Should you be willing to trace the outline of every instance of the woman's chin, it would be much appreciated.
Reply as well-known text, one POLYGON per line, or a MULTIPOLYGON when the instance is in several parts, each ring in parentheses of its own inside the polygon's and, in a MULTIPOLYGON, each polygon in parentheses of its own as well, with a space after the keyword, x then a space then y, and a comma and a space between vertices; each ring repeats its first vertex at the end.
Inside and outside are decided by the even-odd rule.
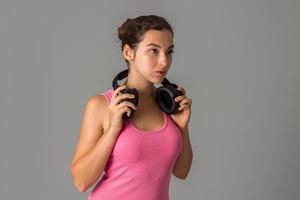
POLYGON ((156 84, 161 83, 163 81, 164 77, 162 76, 160 77, 156 77, 153 79, 152 80, 153 83, 156 84))

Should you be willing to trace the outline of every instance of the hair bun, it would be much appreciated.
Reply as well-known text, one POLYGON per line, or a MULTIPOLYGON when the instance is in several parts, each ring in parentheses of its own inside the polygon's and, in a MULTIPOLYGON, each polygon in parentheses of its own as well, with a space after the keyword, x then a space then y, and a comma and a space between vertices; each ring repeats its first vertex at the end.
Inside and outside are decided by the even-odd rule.
POLYGON ((127 36, 125 36, 126 32, 127 31, 129 26, 130 26, 130 24, 133 20, 129 18, 127 18, 127 19, 122 25, 118 27, 118 31, 117 35, 118 33, 118 37, 121 41, 122 40, 127 36))

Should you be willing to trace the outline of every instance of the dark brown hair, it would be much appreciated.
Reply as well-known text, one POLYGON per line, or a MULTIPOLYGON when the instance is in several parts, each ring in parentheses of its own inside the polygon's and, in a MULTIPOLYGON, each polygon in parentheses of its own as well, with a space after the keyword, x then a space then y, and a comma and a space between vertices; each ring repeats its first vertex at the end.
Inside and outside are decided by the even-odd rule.
MULTIPOLYGON (((160 16, 154 15, 145 15, 134 18, 135 19, 127 18, 127 19, 122 25, 118 27, 117 33, 119 38, 121 42, 121 49, 123 52, 123 48, 125 44, 128 44, 131 48, 135 49, 137 46, 139 42, 143 40, 144 33, 145 33, 149 30, 169 30, 172 34, 174 38, 174 36, 173 29, 166 19, 160 16)), ((125 58, 125 60, 128 66, 128 62, 125 58)))

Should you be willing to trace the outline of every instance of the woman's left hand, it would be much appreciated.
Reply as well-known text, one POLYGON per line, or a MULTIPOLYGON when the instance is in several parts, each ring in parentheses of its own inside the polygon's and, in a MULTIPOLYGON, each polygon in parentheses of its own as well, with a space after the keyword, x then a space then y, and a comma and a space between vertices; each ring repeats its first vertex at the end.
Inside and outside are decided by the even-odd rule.
POLYGON ((176 113, 174 113, 170 115, 173 120, 177 125, 178 127, 182 129, 188 126, 189 121, 191 116, 191 111, 192 99, 185 96, 185 89, 180 86, 176 89, 182 91, 182 96, 179 96, 175 98, 176 103, 177 102, 181 102, 178 104, 180 105, 178 109, 180 111, 176 113))

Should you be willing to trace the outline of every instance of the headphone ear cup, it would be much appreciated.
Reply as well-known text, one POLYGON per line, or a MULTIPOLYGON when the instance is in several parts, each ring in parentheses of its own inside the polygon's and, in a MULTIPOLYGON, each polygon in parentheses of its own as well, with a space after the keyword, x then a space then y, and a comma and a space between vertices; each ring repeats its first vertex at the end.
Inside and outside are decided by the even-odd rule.
POLYGON ((161 109, 162 110, 168 114, 172 114, 178 112, 179 104, 179 102, 176 102, 175 99, 178 96, 182 95, 182 92, 170 85, 167 85, 157 88, 156 93, 156 100, 158 103, 161 109))
MULTIPOLYGON (((138 104, 138 100, 139 100, 138 96, 139 98, 138 92, 136 88, 126 88, 122 90, 121 89, 120 93, 125 94, 132 94, 136 97, 132 98, 129 98, 123 99, 120 103, 124 101, 128 101, 133 103, 136 107, 138 104)), ((127 112, 123 113, 123 119, 127 119, 131 117, 134 114, 135 110, 130 107, 131 113, 129 117, 127 116, 127 112)))

